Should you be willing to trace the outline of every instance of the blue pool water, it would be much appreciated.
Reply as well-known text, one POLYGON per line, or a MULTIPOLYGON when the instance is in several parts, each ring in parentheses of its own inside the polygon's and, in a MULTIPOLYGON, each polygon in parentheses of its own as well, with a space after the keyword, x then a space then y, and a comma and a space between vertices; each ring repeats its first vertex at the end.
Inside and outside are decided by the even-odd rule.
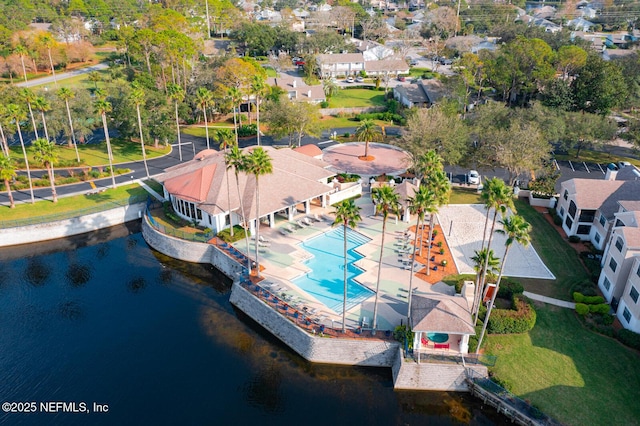
MULTIPOLYGON (((299 246, 314 256, 305 262, 306 266, 312 270, 308 273, 292 281, 306 292, 335 312, 342 312, 343 296, 344 262, 343 252, 344 248, 344 235, 343 226, 300 244, 299 246)), ((347 293, 347 310, 367 299, 375 293, 353 280, 364 271, 353 264, 363 257, 354 250, 371 239, 367 237, 349 228, 347 228, 347 260, 348 265, 347 274, 348 278, 347 293)))

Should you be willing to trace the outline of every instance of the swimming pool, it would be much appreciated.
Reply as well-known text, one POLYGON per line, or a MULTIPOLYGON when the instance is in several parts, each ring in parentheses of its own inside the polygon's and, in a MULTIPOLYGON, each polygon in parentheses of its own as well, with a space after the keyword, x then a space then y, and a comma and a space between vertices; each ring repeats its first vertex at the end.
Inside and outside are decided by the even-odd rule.
MULTIPOLYGON (((344 247, 344 239, 343 226, 299 244, 300 247, 314 256, 304 263, 311 271, 293 280, 293 282, 306 292, 335 312, 342 312, 343 299, 344 259, 343 253, 344 247)), ((376 294, 353 280, 364 271, 353 264, 363 257, 354 250, 371 239, 367 237, 349 228, 347 228, 347 274, 348 278, 347 291, 347 310, 376 294)))

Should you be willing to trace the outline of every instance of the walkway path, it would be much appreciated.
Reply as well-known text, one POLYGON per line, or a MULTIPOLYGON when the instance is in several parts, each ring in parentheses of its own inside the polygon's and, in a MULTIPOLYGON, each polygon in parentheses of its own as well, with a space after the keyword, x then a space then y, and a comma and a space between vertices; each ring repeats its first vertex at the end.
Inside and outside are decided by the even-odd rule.
POLYGON ((556 299, 541 295, 524 291, 523 295, 531 299, 549 304, 556 306, 562 307, 564 308, 575 309, 575 303, 556 299))
MULTIPOLYGON (((69 71, 56 74, 55 81, 59 82, 66 79, 80 75, 92 72, 101 70, 108 69, 108 64, 104 63, 98 63, 98 64, 69 71)), ((54 77, 51 75, 45 77, 35 78, 26 82, 15 83, 15 86, 22 87, 31 87, 38 86, 46 84, 54 84, 54 77)))

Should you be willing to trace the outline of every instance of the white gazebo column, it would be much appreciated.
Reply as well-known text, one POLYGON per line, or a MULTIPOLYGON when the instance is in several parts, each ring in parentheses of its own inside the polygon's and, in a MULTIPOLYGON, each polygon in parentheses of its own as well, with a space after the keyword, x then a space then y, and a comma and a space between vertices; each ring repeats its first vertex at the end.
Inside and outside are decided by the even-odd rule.
POLYGON ((306 200, 304 203, 305 210, 305 214, 307 214, 307 215, 311 213, 311 204, 310 200, 306 200))
POLYGON ((466 354, 468 353, 469 345, 469 336, 468 334, 464 334, 461 339, 460 342, 460 352, 464 354, 466 354))
POLYGON ((295 204, 294 206, 290 206, 287 208, 288 218, 289 221, 292 221, 294 217, 294 213, 293 213, 295 209, 295 204))
POLYGON ((270 228, 275 228, 275 213, 270 213, 269 216, 269 224, 270 228))
POLYGON ((249 222, 249 233, 251 236, 255 235, 256 227, 255 229, 256 224, 256 220, 254 219, 250 221, 249 222))
POLYGON ((408 207, 404 209, 403 221, 407 223, 411 222, 410 221, 410 214, 409 209, 408 207))
POLYGON ((321 206, 322 208, 326 208, 327 206, 327 195, 325 194, 324 193, 321 197, 321 206))
POLYGON ((414 333, 414 341, 413 346, 414 350, 414 354, 417 354, 417 362, 420 363, 420 358, 421 342, 422 332, 418 332, 414 333))

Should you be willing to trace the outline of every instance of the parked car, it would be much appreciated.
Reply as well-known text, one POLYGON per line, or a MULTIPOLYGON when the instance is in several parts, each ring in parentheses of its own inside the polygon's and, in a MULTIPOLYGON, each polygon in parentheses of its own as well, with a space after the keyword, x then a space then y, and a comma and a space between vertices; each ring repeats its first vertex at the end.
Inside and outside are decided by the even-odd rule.
POLYGON ((443 65, 451 65, 453 61, 452 60, 445 57, 440 57, 439 60, 440 64, 443 65))
POLYGON ((364 81, 364 77, 360 76, 359 76, 354 80, 359 83, 365 82, 364 81))
POLYGON ((413 58, 410 62, 410 66, 417 66, 418 64, 418 60, 414 59, 413 58))
POLYGON ((480 183, 480 177, 479 173, 475 170, 470 170, 467 176, 467 183, 475 185, 480 183))
POLYGON ((355 81, 353 77, 347 77, 345 81, 347 83, 353 83, 355 81))
POLYGON ((626 161, 619 161, 617 164, 619 169, 625 168, 626 167, 631 166, 631 163, 626 161))
POLYGON ((398 75, 397 80, 401 82, 405 82, 406 81, 406 77, 404 76, 399 76, 398 75))

